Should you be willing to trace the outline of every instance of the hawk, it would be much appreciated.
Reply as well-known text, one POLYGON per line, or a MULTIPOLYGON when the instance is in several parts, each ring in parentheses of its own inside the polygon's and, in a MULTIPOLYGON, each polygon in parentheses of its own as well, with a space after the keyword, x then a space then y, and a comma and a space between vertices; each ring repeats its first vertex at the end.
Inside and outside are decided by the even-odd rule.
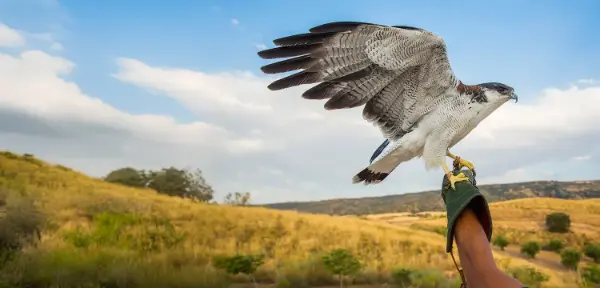
POLYGON ((446 163, 445 156, 452 158, 458 169, 465 167, 474 171, 473 163, 452 154, 449 150, 467 135, 484 119, 510 99, 518 100, 513 88, 500 83, 484 83, 476 85, 467 85, 458 80, 451 68, 444 41, 441 37, 421 28, 406 26, 389 26, 360 22, 332 22, 312 28, 306 33, 280 38, 273 41, 278 47, 257 52, 262 59, 290 58, 261 67, 262 71, 267 74, 283 73, 297 70, 301 71, 275 81, 267 87, 271 90, 278 90, 305 84, 318 84, 302 93, 302 98, 318 100, 328 99, 323 106, 327 110, 345 109, 364 106, 362 113, 364 119, 378 127, 386 139, 373 155, 370 165, 353 177, 353 183, 375 184, 381 182, 400 164, 416 157, 424 158, 426 171, 441 166, 454 189, 455 182, 468 181, 464 174, 453 175, 446 163), (391 143, 391 149, 384 149, 391 143))

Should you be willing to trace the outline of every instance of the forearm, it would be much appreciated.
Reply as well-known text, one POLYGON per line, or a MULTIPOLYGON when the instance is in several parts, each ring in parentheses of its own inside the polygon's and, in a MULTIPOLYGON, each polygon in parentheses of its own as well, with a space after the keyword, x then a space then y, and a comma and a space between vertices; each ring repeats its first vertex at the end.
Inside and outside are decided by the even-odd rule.
POLYGON ((455 231, 455 238, 462 267, 469 287, 504 287, 508 288, 515 287, 523 287, 521 283, 515 279, 505 274, 497 268, 492 253, 490 244, 488 243, 486 235, 475 214, 472 210, 466 209, 461 214, 456 222, 455 231))

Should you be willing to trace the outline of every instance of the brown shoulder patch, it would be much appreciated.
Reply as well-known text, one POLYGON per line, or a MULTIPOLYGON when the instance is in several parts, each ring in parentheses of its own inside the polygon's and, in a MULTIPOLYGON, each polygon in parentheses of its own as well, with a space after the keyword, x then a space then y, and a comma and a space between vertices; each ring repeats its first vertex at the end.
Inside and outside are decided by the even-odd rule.
POLYGON ((481 92, 481 88, 477 85, 465 85, 462 81, 458 81, 457 91, 461 94, 470 94, 468 95, 478 94, 481 92))

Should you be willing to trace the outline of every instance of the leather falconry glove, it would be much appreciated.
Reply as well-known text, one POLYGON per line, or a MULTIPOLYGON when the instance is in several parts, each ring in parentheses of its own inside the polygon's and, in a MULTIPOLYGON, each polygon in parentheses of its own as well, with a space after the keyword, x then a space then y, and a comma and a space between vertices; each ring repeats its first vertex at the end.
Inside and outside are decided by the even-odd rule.
POLYGON ((447 177, 444 176, 441 195, 446 207, 448 224, 447 225, 447 241, 446 252, 450 253, 452 250, 454 239, 455 224, 462 211, 468 208, 474 212, 483 228, 489 241, 491 241, 492 231, 492 221, 488 203, 477 187, 475 178, 470 170, 455 170, 453 172, 454 176, 462 172, 470 181, 455 182, 456 191, 451 188, 447 177))

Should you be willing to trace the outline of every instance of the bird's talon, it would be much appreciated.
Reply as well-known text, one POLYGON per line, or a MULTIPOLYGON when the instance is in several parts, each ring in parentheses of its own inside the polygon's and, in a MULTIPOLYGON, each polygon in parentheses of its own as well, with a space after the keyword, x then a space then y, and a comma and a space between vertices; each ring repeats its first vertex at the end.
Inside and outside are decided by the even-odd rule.
POLYGON ((459 170, 463 168, 463 167, 467 167, 468 169, 472 171, 474 170, 474 166, 472 162, 468 161, 457 156, 454 160, 453 163, 454 168, 457 170, 459 170))
POLYGON ((460 173, 456 175, 449 174, 447 175, 450 185, 450 187, 454 190, 456 190, 455 183, 469 181, 469 178, 464 175, 463 173, 460 173))

